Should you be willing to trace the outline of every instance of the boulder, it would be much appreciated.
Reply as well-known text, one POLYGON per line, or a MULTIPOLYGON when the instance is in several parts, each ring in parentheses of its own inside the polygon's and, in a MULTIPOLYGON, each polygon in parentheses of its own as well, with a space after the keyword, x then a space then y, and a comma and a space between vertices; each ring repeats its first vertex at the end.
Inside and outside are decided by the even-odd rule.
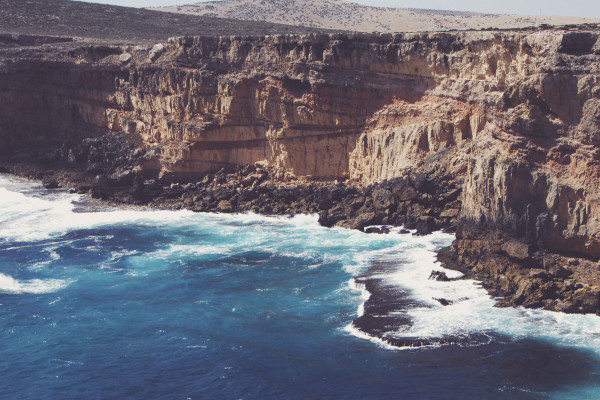
POLYGON ((132 58, 132 55, 128 53, 125 53, 120 55, 119 60, 122 64, 126 64, 130 62, 132 58))
POLYGON ((242 190, 239 195, 239 200, 245 202, 251 201, 259 197, 259 195, 255 190, 251 189, 245 189, 247 190, 242 190))
POLYGON ((435 230, 436 226, 435 218, 431 217, 427 216, 428 217, 419 217, 416 222, 416 228, 417 230, 416 235, 426 235, 431 233, 435 230))
POLYGON ((385 226, 383 227, 370 227, 365 230, 365 233, 370 234, 387 234, 391 232, 389 227, 385 226))
POLYGON ((218 203, 217 208, 217 210, 220 212, 227 213, 231 213, 233 209, 230 201, 226 200, 222 200, 218 203))
POLYGON ((58 180, 50 176, 45 176, 42 180, 42 184, 44 188, 49 189, 55 189, 60 187, 58 180))
POLYGON ((441 214, 440 212, 440 217, 445 218, 456 218, 458 215, 460 211, 459 209, 455 209, 449 208, 450 209, 445 209, 441 214))
POLYGON ((342 226, 353 229, 363 230, 366 226, 374 224, 377 218, 376 214, 373 212, 364 212, 351 219, 344 222, 346 223, 342 226))
POLYGON ((446 273, 442 271, 437 271, 433 270, 430 275, 428 279, 437 281, 446 282, 450 281, 450 279, 448 278, 446 273))
POLYGON ((573 273, 571 270, 557 263, 550 265, 548 269, 548 273, 553 276, 560 279, 565 279, 571 276, 573 273))
POLYGON ((115 173, 111 175, 111 179, 115 182, 117 186, 131 186, 133 185, 135 176, 132 170, 128 169, 127 170, 123 170, 116 172, 115 173))
POLYGON ((153 62, 157 60, 165 51, 165 49, 163 45, 159 43, 154 45, 149 54, 149 59, 153 62))
POLYGON ((390 207, 393 203, 393 199, 392 194, 389 190, 382 188, 378 188, 373 191, 372 196, 374 205, 377 209, 384 210, 390 207))
POLYGON ((396 194, 396 198, 400 201, 411 201, 416 199, 419 195, 418 192, 412 187, 408 186, 406 187, 405 187, 400 191, 396 194))
POLYGON ((530 277, 536 279, 540 279, 544 281, 551 279, 550 275, 546 270, 542 269, 531 269, 529 275, 530 277))
POLYGON ((530 245, 526 243, 516 240, 510 240, 502 244, 501 248, 503 252, 511 258, 523 261, 530 257, 530 245))

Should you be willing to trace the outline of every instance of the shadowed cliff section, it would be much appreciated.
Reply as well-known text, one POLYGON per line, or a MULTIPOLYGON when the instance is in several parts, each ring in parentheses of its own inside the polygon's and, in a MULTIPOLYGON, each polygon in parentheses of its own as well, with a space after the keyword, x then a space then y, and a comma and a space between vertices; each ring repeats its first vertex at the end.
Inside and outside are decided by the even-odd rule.
POLYGON ((167 13, 127 7, 122 7, 67 0, 0 0, 0 32, 27 34, 73 36, 98 39, 141 40, 164 40, 171 36, 184 35, 254 35, 310 32, 316 29, 266 22, 254 22, 204 16, 196 16, 167 13))

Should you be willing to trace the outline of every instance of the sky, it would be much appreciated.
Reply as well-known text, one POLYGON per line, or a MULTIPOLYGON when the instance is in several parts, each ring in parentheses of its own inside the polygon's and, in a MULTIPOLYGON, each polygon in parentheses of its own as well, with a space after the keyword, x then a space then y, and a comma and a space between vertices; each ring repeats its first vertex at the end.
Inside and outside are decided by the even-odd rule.
MULTIPOLYGON (((600 1, 594 0, 468 0, 353 0, 357 3, 374 6, 452 10, 497 13, 545 15, 560 15, 571 16, 600 17, 600 1)), ((137 7, 149 7, 198 3, 201 0, 84 0, 90 2, 137 7)))

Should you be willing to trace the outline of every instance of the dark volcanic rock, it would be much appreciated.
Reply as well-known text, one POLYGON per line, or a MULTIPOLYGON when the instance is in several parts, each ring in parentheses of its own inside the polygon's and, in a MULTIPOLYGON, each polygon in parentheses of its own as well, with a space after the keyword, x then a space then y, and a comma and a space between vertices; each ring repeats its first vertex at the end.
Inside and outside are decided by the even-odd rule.
POLYGON ((453 302, 443 298, 434 298, 434 300, 435 300, 441 304, 443 306, 448 306, 453 304, 453 302))
POLYGON ((389 227, 383 226, 385 227, 370 227, 366 229, 365 228, 365 233, 372 234, 387 234, 391 232, 389 227))
POLYGON ((60 187, 59 183, 57 179, 51 176, 47 176, 42 179, 42 185, 47 189, 55 189, 60 187))
POLYGON ((446 273, 441 271, 434 271, 436 270, 432 271, 428 279, 431 280, 446 282, 451 280, 448 278, 446 273))

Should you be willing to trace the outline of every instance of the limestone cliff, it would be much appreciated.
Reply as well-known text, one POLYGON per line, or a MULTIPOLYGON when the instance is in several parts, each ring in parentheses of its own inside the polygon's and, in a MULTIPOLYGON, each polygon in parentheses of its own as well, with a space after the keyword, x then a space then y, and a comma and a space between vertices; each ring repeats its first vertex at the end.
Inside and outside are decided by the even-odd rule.
MULTIPOLYGON (((600 257, 599 191, 600 155, 600 43, 597 32, 538 31, 525 33, 495 32, 430 33, 387 35, 335 34, 247 37, 181 37, 150 47, 70 43, 26 48, 5 46, 0 57, 0 140, 7 153, 38 140, 78 140, 111 132, 125 132, 130 141, 143 144, 150 156, 142 167, 147 177, 154 175, 164 180, 193 180, 228 165, 263 163, 275 169, 277 179, 339 180, 366 185, 418 171, 429 178, 448 177, 464 183, 459 234, 454 250, 456 260, 480 272, 490 253, 517 263, 521 272, 544 267, 548 252, 594 259, 600 257), (488 234, 490 240, 476 242, 488 234)), ((513 296, 519 291, 519 273, 506 275, 502 295, 513 296)), ((490 285, 500 287, 498 271, 490 285)), ((536 306, 561 308, 549 301, 536 306)), ((595 292, 596 312, 600 298, 595 292)))

